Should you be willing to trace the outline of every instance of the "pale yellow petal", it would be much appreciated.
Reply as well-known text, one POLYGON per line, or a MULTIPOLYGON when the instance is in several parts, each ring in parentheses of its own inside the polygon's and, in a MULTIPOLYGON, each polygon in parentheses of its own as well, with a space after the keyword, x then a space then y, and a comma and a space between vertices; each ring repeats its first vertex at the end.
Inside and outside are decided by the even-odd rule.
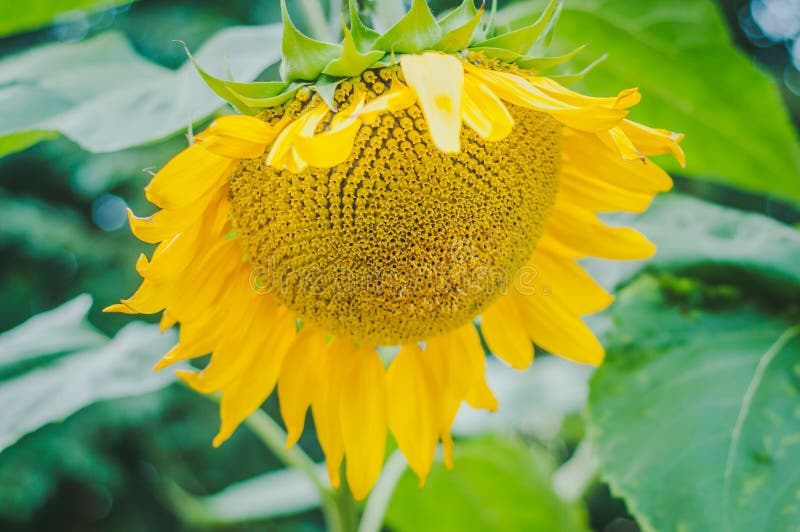
POLYGON ((429 52, 418 55, 402 55, 400 62, 401 68, 406 82, 415 92, 428 124, 434 144, 444 153, 458 153, 460 149, 461 118, 464 77, 462 62, 453 56, 435 52, 429 52))
POLYGON ((465 77, 462 117, 465 123, 483 138, 490 141, 498 141, 503 139, 511 133, 514 125, 514 121, 505 105, 500 100, 488 87, 474 76, 465 77))

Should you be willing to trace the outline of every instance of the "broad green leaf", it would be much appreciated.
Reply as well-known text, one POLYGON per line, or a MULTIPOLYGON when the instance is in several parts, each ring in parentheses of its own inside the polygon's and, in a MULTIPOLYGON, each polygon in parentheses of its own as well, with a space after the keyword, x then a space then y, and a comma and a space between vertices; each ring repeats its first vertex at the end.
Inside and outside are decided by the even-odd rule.
MULTIPOLYGON (((607 53, 610 57, 584 79, 585 89, 593 95, 608 95, 630 87, 640 87, 643 102, 632 110, 631 118, 648 125, 685 133, 684 148, 687 154, 687 168, 682 170, 672 161, 664 161, 668 168, 694 178, 716 181, 800 203, 800 143, 783 104, 776 83, 733 45, 721 15, 712 0, 650 0, 644 3, 625 0, 571 0, 566 2, 555 32, 554 47, 564 53, 586 43, 591 43, 589 57, 607 53)), ((527 14, 531 21, 542 7, 542 2, 520 2, 502 14, 505 21, 527 14)))
MULTIPOLYGON (((187 524, 206 527, 228 525, 251 521, 270 519, 304 512, 320 506, 320 495, 318 490, 305 473, 297 469, 285 469, 267 473, 235 483, 216 493, 202 497, 192 495, 176 485, 167 486, 166 494, 187 524)), ((320 464, 315 470, 323 486, 328 484, 328 476, 324 465, 320 464)))
POLYGON ((0 451, 11 445, 23 436, 50 422, 57 421, 96 401, 141 394, 161 388, 174 380, 174 372, 152 372, 151 367, 176 341, 174 333, 161 334, 157 326, 134 322, 127 325, 114 338, 103 341, 85 322, 85 314, 90 304, 89 296, 83 296, 52 311, 31 319, 12 330, 0 335, 0 345, 3 349, 0 361, 0 375, 4 375, 0 389, 0 403, 4 405, 0 417, 0 451), (22 372, 12 370, 21 361, 29 362, 36 358, 42 361, 22 372), (53 328, 43 334, 42 328, 48 325, 53 328))
MULTIPOLYGON (((110 32, 80 43, 46 45, 0 61, 0 157, 61 133, 91 152, 110 152, 162 139, 185 129, 191 124, 201 122, 223 104, 206 85, 188 60, 177 72, 160 66, 139 57, 121 35, 110 32)), ((207 71, 221 73, 226 63, 237 81, 250 81, 279 59, 280 25, 229 28, 217 33, 194 55, 207 71)))
POLYGON ((649 260, 618 262, 591 260, 585 262, 591 273, 605 286, 612 289, 645 267, 676 272, 689 272, 709 276, 731 275, 740 279, 758 277, 752 282, 758 284, 762 292, 766 291, 789 298, 795 295, 800 298, 800 232, 765 216, 723 207, 678 194, 672 193, 657 198, 647 212, 639 216, 625 215, 609 217, 613 224, 631 225, 649 238, 658 248, 656 255, 649 260))
POLYGON ((34 316, 16 328, 0 335, 0 368, 13 368, 16 364, 33 360, 39 357, 91 348, 107 342, 108 338, 92 326, 86 319, 86 315, 92 303, 91 297, 84 294, 52 310, 34 316))
POLYGON ((568 531, 586 530, 585 518, 581 509, 560 499, 553 490, 551 481, 552 464, 548 455, 512 437, 495 437, 460 443, 455 447, 455 468, 449 472, 440 461, 435 463, 424 487, 420 489, 415 475, 408 470, 397 485, 386 516, 386 523, 390 529, 398 531, 487 530, 568 531))
POLYGON ((616 495, 623 496, 644 530, 723 531, 757 531, 794 530, 800 519, 800 479, 797 475, 800 446, 800 327, 741 299, 737 288, 707 284, 691 279, 659 278, 645 275, 621 292, 611 314, 617 326, 609 341, 607 360, 593 376, 588 409, 588 430, 602 473, 616 495))
POLYGON ((31 0, 22 5, 16 2, 9 1, 0 3, 0 37, 31 30, 46 26, 58 21, 59 16, 76 11, 92 12, 111 8, 120 5, 130 3, 135 0, 31 0))
POLYGON ((534 437, 538 440, 548 442, 556 439, 567 416, 579 414, 583 408, 588 394, 588 380, 592 372, 592 367, 579 365, 558 357, 542 356, 536 358, 529 370, 522 372, 513 369, 493 358, 487 358, 486 378, 501 407, 495 412, 474 409, 465 404, 460 409, 453 427, 453 434, 457 436, 481 436, 488 433, 519 434, 534 437))

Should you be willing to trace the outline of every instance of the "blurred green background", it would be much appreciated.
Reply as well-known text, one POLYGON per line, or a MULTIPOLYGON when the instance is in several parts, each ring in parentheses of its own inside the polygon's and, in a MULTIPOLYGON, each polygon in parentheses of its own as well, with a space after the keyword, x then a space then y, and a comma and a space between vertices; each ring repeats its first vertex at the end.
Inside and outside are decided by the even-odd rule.
MULTIPOLYGON (((618 304, 589 322, 609 347, 609 363, 590 380, 589 369, 544 356, 524 375, 490 363, 490 376, 502 405, 494 416, 466 412, 459 418, 456 471, 446 474, 438 464, 422 492, 409 474, 402 477, 389 506, 386 524, 390 529, 601 530, 798 530, 800 481, 782 475, 798 463, 800 348, 792 328, 800 313, 800 236, 800 152, 795 131, 800 118, 800 2, 793 0, 645 0, 641 2, 568 0, 551 44, 557 53, 588 42, 590 46, 571 68, 576 71, 606 52, 610 55, 576 87, 599 95, 639 84, 645 99, 634 118, 687 134, 688 168, 671 167, 678 189, 647 214, 631 220, 660 246, 659 256, 649 264, 589 265, 596 277, 618 292, 618 304), (758 425, 765 411, 778 418, 771 426, 758 425)), ((319 530, 325 525, 303 477, 282 472, 283 466, 245 427, 217 451, 209 445, 219 423, 216 404, 162 377, 150 377, 149 367, 171 344, 148 328, 121 330, 131 319, 99 312, 139 285, 133 265, 139 253, 150 251, 129 234, 124 209, 150 214, 142 190, 150 174, 184 146, 189 121, 199 128, 222 102, 203 103, 197 112, 181 115, 169 106, 197 85, 195 80, 178 90, 159 79, 186 61, 179 39, 195 52, 220 31, 241 26, 274 24, 280 20, 279 3, 271 0, 95 2, 38 1, 26 6, 9 0, 0 2, 0 155, 0 330, 6 330, 85 293, 95 300, 80 299, 0 337, 0 449, 0 530, 319 530), (42 44, 61 47, 46 61, 26 55, 42 44), (111 31, 122 37, 79 53, 74 46, 107 37, 111 31)), ((229 49, 247 46, 247 56, 232 70, 267 77, 276 73, 274 50, 258 34, 240 33, 209 54, 219 74, 229 49)), ((499 21, 511 23, 531 16, 539 2, 500 2, 499 21)), ((316 460, 323 459, 313 433, 307 430, 300 444, 316 460)), ((305 27, 301 6, 289 4, 300 26, 305 27)), ((430 2, 437 12, 457 2, 430 2)), ((277 416, 273 397, 263 408, 277 416)))

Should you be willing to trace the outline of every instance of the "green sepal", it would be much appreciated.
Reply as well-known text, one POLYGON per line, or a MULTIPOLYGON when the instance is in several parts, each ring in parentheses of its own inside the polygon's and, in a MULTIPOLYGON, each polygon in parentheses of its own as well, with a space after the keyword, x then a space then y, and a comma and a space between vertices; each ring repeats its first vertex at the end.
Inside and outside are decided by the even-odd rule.
POLYGON ((337 110, 334 97, 337 86, 344 80, 340 79, 337 79, 323 75, 320 78, 317 83, 313 85, 313 88, 328 106, 331 110, 337 110))
POLYGON ((405 16, 401 19, 375 42, 373 49, 399 53, 415 53, 430 49, 442 38, 442 31, 425 0, 413 0, 411 8, 405 16))
POLYGON ((485 47, 480 46, 476 47, 470 47, 469 52, 482 52, 487 57, 497 59, 504 62, 510 63, 515 62, 521 58, 526 57, 516 52, 501 48, 491 47, 485 47))
POLYGON ((560 10, 563 0, 551 0, 547 7, 536 22, 530 25, 498 35, 479 43, 475 43, 475 47, 504 49, 510 51, 515 52, 521 56, 527 54, 539 37, 543 35, 548 28, 553 18, 560 10))
POLYGON ((454 10, 443 19, 439 23, 443 36, 434 47, 437 50, 448 52, 458 52, 468 47, 483 15, 484 8, 483 4, 480 9, 476 9, 472 0, 464 0, 460 6, 454 10))
POLYGON ((384 56, 384 52, 379 50, 375 50, 365 53, 361 53, 358 48, 353 36, 347 27, 343 27, 344 38, 342 55, 329 63, 321 73, 331 76, 344 78, 357 76, 359 75, 384 56))
POLYGON ((359 50, 368 50, 372 45, 380 36, 378 32, 366 26, 362 21, 360 17, 357 4, 357 0, 349 0, 350 28, 353 39, 356 45, 359 50))
POLYGON ((573 74, 555 75, 547 76, 563 85, 572 84, 582 80, 599 64, 607 59, 608 55, 604 54, 579 72, 573 74))
POLYGON ((247 114, 255 114, 262 109, 273 107, 281 104, 292 98, 299 90, 308 84, 300 82, 293 82, 288 84, 284 90, 272 96, 258 97, 253 97, 237 93, 238 98, 253 110, 247 114))
POLYGON ((555 57, 523 57, 516 61, 516 65, 521 68, 538 72, 548 69, 568 61, 577 55, 587 47, 587 45, 582 45, 567 54, 555 57))
POLYGON ((281 0, 283 27, 282 49, 283 59, 281 70, 283 78, 287 81, 305 80, 312 81, 316 79, 327 65, 342 53, 341 46, 333 44, 315 40, 301 33, 292 22, 287 10, 285 0, 281 0))
POLYGON ((183 46, 185 52, 188 58, 196 70, 211 90, 220 97, 234 106, 236 109, 245 114, 255 114, 255 111, 243 101, 235 91, 230 88, 231 81, 218 78, 208 73, 202 69, 189 50, 185 43, 181 41, 175 41, 183 46))

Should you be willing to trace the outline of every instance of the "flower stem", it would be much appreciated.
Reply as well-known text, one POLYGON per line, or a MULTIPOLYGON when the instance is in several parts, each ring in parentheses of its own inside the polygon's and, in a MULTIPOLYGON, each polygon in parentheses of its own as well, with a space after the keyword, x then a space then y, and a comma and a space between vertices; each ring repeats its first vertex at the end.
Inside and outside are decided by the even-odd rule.
POLYGON ((380 532, 384 518, 396 486, 407 467, 407 462, 400 451, 396 450, 387 461, 381 474, 367 502, 361 521, 358 532, 380 532))
POLYGON ((329 29, 320 0, 299 0, 300 6, 313 37, 318 40, 324 40, 328 38, 329 29))
POLYGON ((343 513, 336 494, 322 483, 316 473, 314 461, 297 445, 287 450, 284 446, 288 435, 264 410, 258 409, 247 418, 245 423, 258 438, 282 461, 288 466, 303 472, 311 481, 319 492, 324 516, 328 530, 335 532, 347 532, 353 528, 346 523, 347 518, 343 513))

